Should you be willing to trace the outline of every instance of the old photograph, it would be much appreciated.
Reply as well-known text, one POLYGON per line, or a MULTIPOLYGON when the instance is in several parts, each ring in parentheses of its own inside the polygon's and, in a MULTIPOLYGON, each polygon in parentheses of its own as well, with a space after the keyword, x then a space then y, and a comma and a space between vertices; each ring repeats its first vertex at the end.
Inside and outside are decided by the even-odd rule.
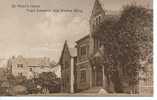
POLYGON ((80 96, 93 96, 104 97, 108 96, 112 97, 117 96, 149 96, 149 97, 153 96, 154 91, 153 82, 153 0, 1 0, 0 7, 0 83, 0 96, 80 96))

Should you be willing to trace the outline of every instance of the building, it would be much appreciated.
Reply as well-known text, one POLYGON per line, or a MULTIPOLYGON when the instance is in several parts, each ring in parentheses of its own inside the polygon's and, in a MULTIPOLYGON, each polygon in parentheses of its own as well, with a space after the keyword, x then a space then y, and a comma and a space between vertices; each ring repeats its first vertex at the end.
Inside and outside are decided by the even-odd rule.
POLYGON ((0 68, 7 68, 8 59, 0 59, 0 68))
POLYGON ((10 72, 15 76, 21 75, 25 76, 29 79, 34 77, 43 72, 49 72, 53 69, 52 68, 51 69, 49 65, 50 61, 49 58, 44 57, 42 58, 26 58, 22 56, 16 56, 18 57, 13 57, 8 60, 8 66, 11 71, 10 72))
POLYGON ((74 90, 75 86, 75 82, 74 79, 75 75, 74 75, 76 71, 75 70, 76 62, 76 58, 77 54, 75 53, 77 53, 75 48, 69 48, 67 42, 68 41, 65 41, 63 49, 61 55, 59 62, 59 63, 61 66, 61 83, 62 81, 61 86, 61 92, 66 93, 74 93, 75 89, 74 90))
POLYGON ((53 66, 53 69, 52 67, 51 72, 54 72, 57 76, 57 78, 61 78, 61 66, 59 64, 55 64, 57 65, 53 66))
POLYGON ((90 34, 87 35, 80 39, 76 41, 76 48, 75 52, 77 52, 77 54, 71 52, 71 48, 70 50, 67 43, 67 41, 65 41, 60 60, 61 69, 62 87, 62 92, 68 92, 66 93, 73 92, 77 92, 89 89, 95 87, 102 87, 104 90, 107 86, 107 84, 113 84, 108 82, 107 81, 105 74, 105 68, 104 63, 103 65, 104 60, 102 55, 104 54, 104 43, 101 32, 98 32, 98 29, 99 31, 101 27, 100 26, 105 23, 106 24, 111 27, 116 22, 118 21, 119 17, 120 16, 116 13, 118 12, 109 12, 105 10, 98 0, 96 0, 93 7, 92 14, 89 21, 90 27, 90 34))
MULTIPOLYGON (((63 91, 65 92, 69 92, 70 88, 70 86, 74 85, 75 89, 74 88, 75 92, 78 92, 91 89, 93 88, 98 89, 97 87, 99 87, 99 89, 104 89, 105 91, 113 93, 118 91, 118 92, 132 93, 137 93, 142 94, 142 91, 146 93, 152 93, 152 83, 153 85, 152 78, 152 63, 148 64, 149 63, 145 64, 145 66, 147 70, 145 72, 141 72, 144 68, 139 69, 139 74, 143 73, 145 74, 144 80, 141 78, 138 85, 130 89, 130 87, 126 85, 126 91, 128 92, 125 92, 125 89, 122 90, 120 86, 122 85, 119 80, 121 76, 125 75, 123 69, 119 68, 117 63, 117 69, 111 68, 115 66, 108 66, 107 63, 111 61, 108 61, 113 59, 109 59, 110 54, 108 54, 106 49, 110 49, 111 48, 105 46, 111 42, 108 41, 113 41, 111 35, 112 31, 120 20, 121 16, 120 12, 111 11, 107 11, 104 6, 103 6, 99 0, 95 0, 95 1, 92 12, 89 22, 90 28, 90 33, 87 35, 76 41, 77 57, 76 56, 72 56, 69 48, 66 42, 65 43, 64 47, 60 61, 61 65, 61 69, 63 85, 63 91), (110 67, 114 73, 111 78, 107 71, 108 67, 110 67), (70 77, 74 75, 74 81, 75 82, 70 83, 70 82, 73 78, 70 77), (71 65, 71 62, 74 57, 74 66, 71 65), (116 85, 113 84, 116 83, 116 85), (144 91, 147 90, 147 92, 144 91), (108 39, 105 38, 110 38, 108 39), (138 93, 137 91, 138 88, 138 93)), ((150 26, 152 25, 149 25, 143 28, 149 32, 151 31, 150 26)), ((152 23, 148 19, 148 23, 152 23)), ((142 75, 138 75, 141 76, 138 78, 142 77, 142 75)), ((113 37, 115 36, 114 34, 113 37)))
POLYGON ((106 89, 108 84, 113 84, 108 82, 107 81, 105 74, 104 57, 103 59, 104 49, 103 51, 105 42, 103 38, 105 34, 106 34, 105 32, 99 32, 99 30, 101 31, 101 25, 103 24, 107 24, 106 27, 106 28, 111 27, 119 20, 119 13, 115 12, 107 11, 105 9, 98 0, 95 0, 94 6, 92 12, 89 22, 90 26, 90 34, 84 37, 77 41, 76 40, 77 55, 77 62, 76 66, 77 78, 76 77, 77 85, 77 89, 81 91, 82 90, 88 89, 94 87, 101 87, 104 89, 106 89), (103 37, 102 36, 103 34, 103 37))

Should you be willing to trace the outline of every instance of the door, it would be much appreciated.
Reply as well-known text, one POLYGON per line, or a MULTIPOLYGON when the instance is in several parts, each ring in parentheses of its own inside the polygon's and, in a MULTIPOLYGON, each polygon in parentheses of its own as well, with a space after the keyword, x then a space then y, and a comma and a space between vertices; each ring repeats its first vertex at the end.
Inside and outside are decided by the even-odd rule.
POLYGON ((97 67, 96 74, 97 74, 96 77, 96 86, 102 86, 103 84, 102 85, 103 81, 103 77, 102 74, 103 76, 102 68, 101 67, 97 67))

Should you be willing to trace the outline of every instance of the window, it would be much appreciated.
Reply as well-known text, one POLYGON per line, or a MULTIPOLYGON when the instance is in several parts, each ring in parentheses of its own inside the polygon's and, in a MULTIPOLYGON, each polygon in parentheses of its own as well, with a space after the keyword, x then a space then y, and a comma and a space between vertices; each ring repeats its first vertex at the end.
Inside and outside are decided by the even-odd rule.
POLYGON ((87 53, 86 46, 82 46, 84 47, 81 47, 80 52, 81 57, 82 56, 87 55, 87 53))
POLYGON ((95 21, 95 25, 97 25, 101 23, 102 19, 101 20, 101 15, 97 16, 96 15, 95 21))
POLYGON ((23 64, 17 64, 18 69, 19 68, 23 68, 23 64))
POLYGON ((86 80, 86 70, 82 70, 81 73, 81 80, 80 78, 81 82, 85 82, 86 80))

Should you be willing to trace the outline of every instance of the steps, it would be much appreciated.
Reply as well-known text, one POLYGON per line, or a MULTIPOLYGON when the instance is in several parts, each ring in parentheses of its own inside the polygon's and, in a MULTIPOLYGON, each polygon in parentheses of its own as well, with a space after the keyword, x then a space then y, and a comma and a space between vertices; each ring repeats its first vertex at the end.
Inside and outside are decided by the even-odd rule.
POLYGON ((81 93, 89 93, 102 94, 108 94, 106 90, 101 87, 93 87, 87 90, 82 91, 81 93))

